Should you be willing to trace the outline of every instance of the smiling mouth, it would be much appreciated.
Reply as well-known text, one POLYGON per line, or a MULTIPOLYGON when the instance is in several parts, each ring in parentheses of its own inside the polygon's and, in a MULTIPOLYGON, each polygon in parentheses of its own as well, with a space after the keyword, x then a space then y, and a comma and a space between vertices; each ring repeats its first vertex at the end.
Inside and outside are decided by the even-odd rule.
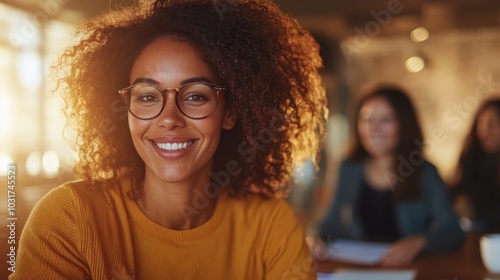
POLYGON ((386 140, 385 137, 371 137, 370 139, 373 144, 378 144, 376 145, 384 144, 386 140))
POLYGON ((187 141, 189 142, 173 143, 155 143, 157 147, 163 150, 170 151, 175 151, 184 149, 190 146, 195 142, 193 141, 187 141))

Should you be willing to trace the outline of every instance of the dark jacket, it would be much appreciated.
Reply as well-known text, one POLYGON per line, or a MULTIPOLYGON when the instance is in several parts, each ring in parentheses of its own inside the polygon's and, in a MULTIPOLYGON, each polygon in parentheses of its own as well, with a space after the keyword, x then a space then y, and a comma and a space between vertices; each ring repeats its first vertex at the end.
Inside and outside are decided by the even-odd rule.
MULTIPOLYGON (((433 252, 451 250, 461 246, 465 238, 465 234, 460 227, 456 216, 451 205, 445 185, 434 166, 428 162, 423 162, 421 174, 421 187, 420 196, 416 200, 396 202, 396 220, 399 231, 402 236, 407 236, 421 234, 427 239, 427 245, 424 252, 433 252)), ((344 161, 341 166, 333 203, 319 229, 319 236, 327 242, 338 238, 357 239, 363 239, 364 233, 358 209, 356 202, 364 180, 364 163, 358 162, 344 161)))

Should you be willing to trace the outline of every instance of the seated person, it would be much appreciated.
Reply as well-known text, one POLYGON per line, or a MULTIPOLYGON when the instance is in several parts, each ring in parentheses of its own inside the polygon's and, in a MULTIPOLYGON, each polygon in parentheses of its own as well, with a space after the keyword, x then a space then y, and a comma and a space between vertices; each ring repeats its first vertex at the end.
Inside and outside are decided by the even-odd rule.
POLYGON ((459 225, 449 200, 446 188, 435 167, 424 159, 422 148, 422 134, 413 105, 405 93, 396 87, 381 87, 364 96, 358 106, 355 124, 356 139, 349 158, 342 163, 332 205, 325 218, 319 225, 319 235, 323 241, 328 242, 339 238, 371 241, 392 242, 390 249, 381 261, 381 265, 396 266, 408 264, 421 253, 442 251, 455 249, 463 243, 465 236, 459 225))
POLYGON ((54 189, 41 199, 31 214, 20 239, 16 269, 9 279, 317 279, 302 227, 293 210, 285 201, 277 199, 287 194, 293 164, 314 156, 318 151, 326 110, 325 93, 317 70, 321 65, 318 48, 311 35, 270 1, 194 0, 158 1, 109 13, 83 24, 78 44, 66 51, 60 61, 64 76, 61 80, 67 115, 78 128, 79 173, 83 180, 67 183, 54 189))
POLYGON ((500 99, 495 99, 486 102, 481 106, 476 114, 473 124, 467 137, 461 154, 456 172, 455 184, 452 187, 452 191, 455 197, 455 204, 466 204, 470 210, 470 217, 477 226, 477 229, 493 231, 500 230, 500 121, 500 99))

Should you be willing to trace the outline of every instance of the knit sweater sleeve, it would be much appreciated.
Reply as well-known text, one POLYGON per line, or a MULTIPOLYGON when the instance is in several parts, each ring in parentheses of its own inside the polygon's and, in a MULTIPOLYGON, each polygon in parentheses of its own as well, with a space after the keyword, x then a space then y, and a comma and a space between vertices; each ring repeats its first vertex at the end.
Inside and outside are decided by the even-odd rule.
POLYGON ((52 190, 40 200, 32 211, 28 220, 21 234, 15 271, 9 278, 10 280, 25 279, 53 280, 60 279, 90 279, 90 274, 86 265, 85 261, 79 252, 79 247, 76 226, 76 221, 73 202, 73 192, 69 186, 64 185, 52 190))
POLYGON ((273 213, 271 221, 272 225, 267 240, 268 253, 265 258, 266 274, 266 279, 277 279, 304 280, 317 279, 316 273, 313 267, 313 260, 308 247, 305 241, 305 236, 303 228, 293 210, 285 201, 279 201, 278 207, 276 207, 276 212, 273 213))

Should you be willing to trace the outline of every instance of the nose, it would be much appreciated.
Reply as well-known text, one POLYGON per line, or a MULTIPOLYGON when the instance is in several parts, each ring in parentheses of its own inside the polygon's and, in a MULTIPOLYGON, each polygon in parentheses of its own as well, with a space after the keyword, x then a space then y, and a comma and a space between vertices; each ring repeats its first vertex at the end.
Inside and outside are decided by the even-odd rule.
POLYGON ((176 103, 176 91, 171 91, 164 94, 164 98, 166 99, 165 104, 163 110, 160 114, 157 119, 157 125, 160 127, 166 128, 170 130, 185 127, 185 117, 179 109, 176 103))

